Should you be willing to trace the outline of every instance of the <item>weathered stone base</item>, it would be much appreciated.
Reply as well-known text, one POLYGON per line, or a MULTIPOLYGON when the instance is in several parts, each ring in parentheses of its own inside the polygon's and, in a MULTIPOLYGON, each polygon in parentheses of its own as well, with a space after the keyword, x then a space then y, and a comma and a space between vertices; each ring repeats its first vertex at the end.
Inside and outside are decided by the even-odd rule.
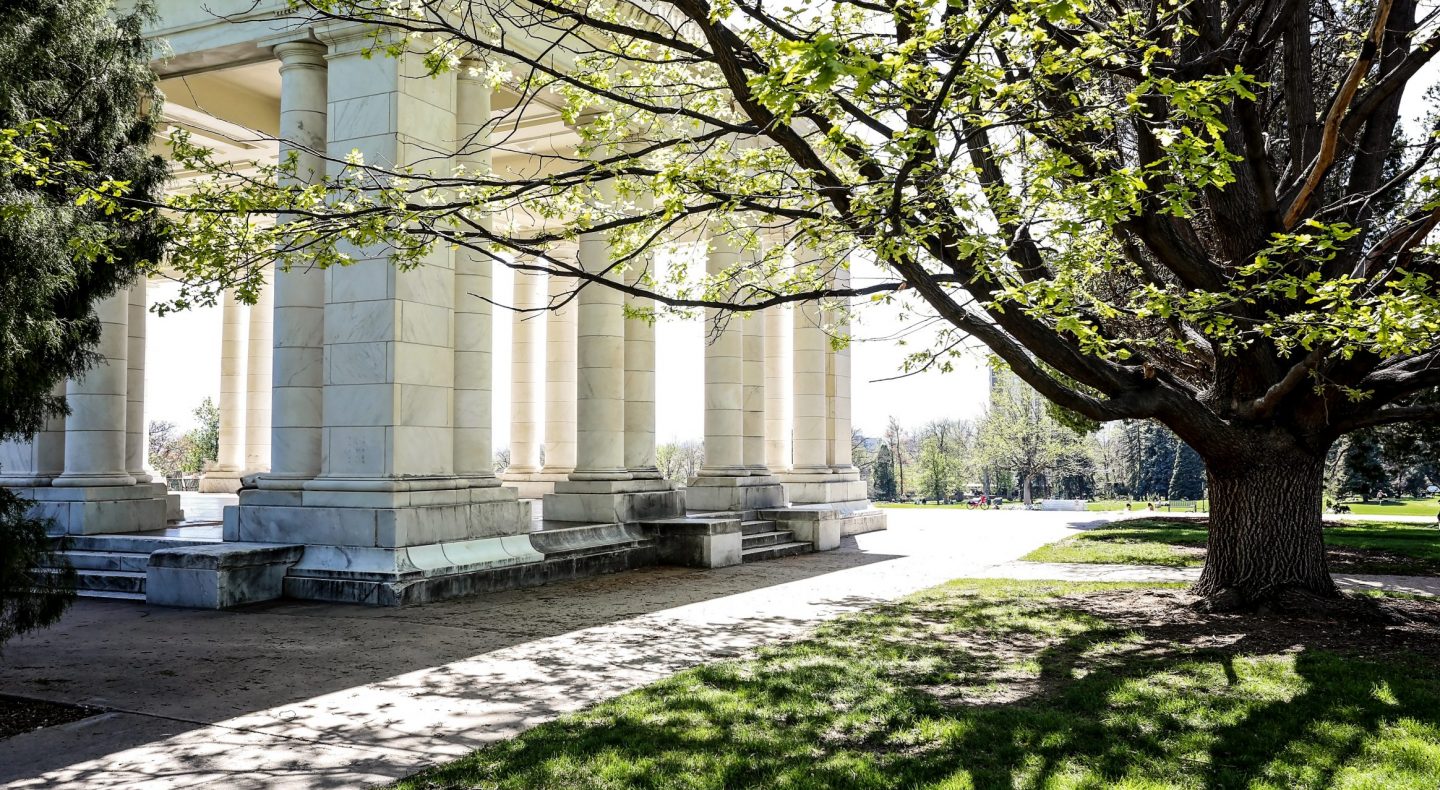
POLYGON ((195 608, 218 609, 281 598, 285 576, 290 568, 302 555, 304 547, 250 543, 210 543, 186 547, 162 549, 150 554, 146 582, 146 602, 155 605, 195 608))
POLYGON ((544 584, 653 565, 656 561, 654 545, 639 528, 609 524, 540 530, 527 535, 438 545, 442 560, 426 547, 424 552, 396 552, 389 558, 347 552, 357 563, 342 570, 336 570, 328 557, 311 566, 312 547, 284 580, 285 597, 386 606, 408 605, 544 584))
POLYGON ((556 493, 544 496, 542 513, 546 521, 589 523, 619 523, 626 524, 644 521, 653 521, 683 516, 686 509, 686 495, 664 480, 643 479, 618 481, 567 481, 556 484, 556 493))
POLYGON ((15 493, 34 502, 31 513, 37 517, 54 519, 51 531, 55 534, 83 535, 139 532, 164 528, 167 518, 167 489, 163 483, 140 483, 126 486, 102 486, 68 487, 43 486, 16 488, 15 493))
POLYGON ((697 513, 712 512, 747 511, 783 507, 786 503, 786 491, 776 476, 700 476, 690 480, 685 490, 686 506, 689 511, 697 513))
POLYGON ((238 492, 241 487, 241 472, 237 470, 212 469, 205 472, 199 481, 199 493, 222 493, 233 494, 238 492))
POLYGON ((226 509, 223 534, 227 542, 304 544, 303 553, 282 581, 285 597, 385 605, 394 605, 468 594, 470 589, 460 578, 504 568, 539 563, 545 558, 531 546, 526 534, 531 528, 531 503, 519 499, 515 490, 498 485, 469 487, 459 480, 438 478, 388 481, 318 480, 301 490, 248 489, 241 492, 239 506, 226 509))
POLYGON ((532 473, 505 473, 499 477, 504 486, 515 490, 521 499, 540 499, 549 494, 554 493, 556 484, 568 481, 568 475, 564 474, 540 472, 532 473))
POLYGON ((847 475, 828 475, 788 474, 781 476, 790 502, 793 506, 824 505, 836 510, 849 511, 867 510, 871 508, 865 483, 858 478, 852 479, 847 475))
POLYGON ((705 518, 694 517, 647 522, 640 524, 655 539, 658 560, 663 563, 690 567, 715 568, 741 564, 742 560, 742 518, 735 517, 705 518))

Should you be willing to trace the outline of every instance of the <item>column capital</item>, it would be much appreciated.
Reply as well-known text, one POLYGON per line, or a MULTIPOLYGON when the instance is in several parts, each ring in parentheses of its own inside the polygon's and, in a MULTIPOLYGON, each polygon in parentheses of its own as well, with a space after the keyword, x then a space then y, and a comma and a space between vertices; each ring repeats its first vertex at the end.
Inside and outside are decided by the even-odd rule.
POLYGON ((326 62, 327 46, 319 41, 309 40, 299 40, 280 43, 275 45, 272 51, 282 64, 280 69, 282 73, 291 68, 326 68, 326 62))

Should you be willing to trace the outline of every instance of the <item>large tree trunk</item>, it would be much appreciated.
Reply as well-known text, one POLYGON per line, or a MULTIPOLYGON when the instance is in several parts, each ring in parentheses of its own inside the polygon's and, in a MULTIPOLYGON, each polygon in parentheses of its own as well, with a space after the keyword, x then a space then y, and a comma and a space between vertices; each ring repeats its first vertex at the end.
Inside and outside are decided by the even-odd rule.
POLYGON ((1032 475, 1026 474, 1023 478, 1023 500, 1024 506, 1027 510, 1033 506, 1032 491, 1032 475))
POLYGON ((1339 595, 1327 567, 1322 532, 1322 505, 1324 455, 1278 447, 1256 436, 1256 441, 1241 458, 1207 459, 1210 503, 1208 557, 1195 591, 1210 600, 1217 608, 1236 608, 1256 605, 1291 590, 1327 597, 1339 595))

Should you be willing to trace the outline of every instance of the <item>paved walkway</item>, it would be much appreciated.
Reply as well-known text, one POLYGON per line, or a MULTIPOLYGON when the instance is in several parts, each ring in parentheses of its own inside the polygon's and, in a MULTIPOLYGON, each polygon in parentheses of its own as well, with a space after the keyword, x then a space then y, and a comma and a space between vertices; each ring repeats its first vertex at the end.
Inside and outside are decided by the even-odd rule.
POLYGON ((98 705, 110 712, 79 722, 0 741, 0 785, 25 788, 356 787, 388 781, 697 664, 743 654, 759 645, 795 637, 826 619, 1006 562, 1107 516, 1083 513, 891 510, 892 530, 847 540, 842 550, 712 571, 658 568, 415 608, 391 609, 285 602, 228 612, 173 610, 119 602, 81 600, 57 627, 10 643, 0 661, 0 693, 98 705))
MULTIPOLYGON (((1017 562, 997 564, 981 571, 978 578, 1022 579, 1076 581, 1193 582, 1199 578, 1201 569, 1110 564, 1058 563, 1017 562)), ((1362 589, 1376 589, 1420 595, 1440 596, 1440 577, 1379 575, 1366 575, 1331 573, 1335 581, 1341 588, 1362 589)))

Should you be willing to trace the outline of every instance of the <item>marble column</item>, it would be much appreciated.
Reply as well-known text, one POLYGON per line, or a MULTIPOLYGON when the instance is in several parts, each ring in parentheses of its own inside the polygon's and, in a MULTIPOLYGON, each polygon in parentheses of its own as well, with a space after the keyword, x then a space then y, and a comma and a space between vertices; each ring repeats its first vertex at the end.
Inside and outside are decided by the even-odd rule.
MULTIPOLYGON (((687 509, 699 512, 744 512, 784 505, 784 489, 764 465, 763 430, 764 426, 763 337, 759 316, 751 317, 707 307, 705 312, 708 341, 704 356, 705 398, 705 463, 686 488, 687 509)), ((740 252, 734 240, 724 233, 711 237, 706 271, 711 277, 722 276, 740 261, 740 252)))
POLYGON ((148 307, 145 281, 143 277, 130 287, 128 308, 127 379, 126 436, 126 470, 139 483, 149 483, 153 477, 147 470, 147 456, 148 432, 145 423, 145 365, 148 307))
MULTIPOLYGON (((624 456, 624 357, 625 325, 622 293, 599 283, 571 283, 578 289, 577 389, 576 464, 570 479, 580 481, 609 481, 630 479, 624 456)), ((611 265, 608 241, 603 233, 590 232, 580 235, 576 264, 586 272, 599 273, 611 265)), ((613 184, 606 183, 596 187, 596 197, 604 204, 612 204, 616 199, 613 184)), ((617 275, 612 272, 605 278, 616 279, 617 275)))
POLYGON ((789 471, 791 461, 790 430, 788 416, 789 408, 790 342, 791 318, 786 306, 774 306, 764 310, 765 334, 764 342, 765 394, 765 457, 768 468, 776 473, 789 471))
POLYGON ((820 306, 817 302, 800 302, 793 307, 792 446, 791 472, 799 474, 824 474, 829 472, 829 426, 828 389, 829 378, 828 357, 828 337, 824 331, 820 306))
POLYGON ((268 282, 258 293, 256 303, 250 308, 247 347, 247 359, 244 474, 266 473, 271 469, 273 348, 274 286, 268 282))
POLYGON ((222 306, 221 369, 219 411, 220 420, 217 462, 205 473, 200 483, 201 493, 232 493, 239 489, 239 478, 245 462, 245 403, 247 388, 247 343, 249 320, 247 306, 239 302, 232 291, 226 291, 222 306))
POLYGON ((79 379, 71 379, 66 386, 66 399, 71 412, 66 421, 64 472, 51 482, 56 487, 134 486, 136 480, 126 469, 126 414, 127 406, 129 289, 124 289, 97 303, 95 310, 101 325, 101 338, 96 350, 101 360, 79 379))
POLYGON ((771 474, 766 462, 765 433, 765 416, 766 390, 764 349, 765 345, 765 321, 759 312, 736 317, 743 323, 743 352, 742 375, 743 430, 742 451, 744 466, 754 475, 766 475, 771 474))
MULTIPOLYGON (((598 282, 571 281, 571 288, 578 287, 577 398, 576 464, 567 481, 555 483, 555 492, 544 497, 544 515, 547 520, 598 523, 628 522, 668 518, 684 513, 684 495, 660 479, 635 479, 626 466, 626 325, 623 293, 598 282)), ((606 234, 593 231, 579 236, 577 266, 614 281, 622 275, 610 269, 612 262, 606 234)), ((615 210, 615 189, 608 181, 595 187, 598 214, 615 210)))
MULTIPOLYGON (((474 478, 458 474, 457 458, 475 464, 475 457, 456 451, 455 394, 457 353, 457 261, 453 249, 440 244, 404 268, 396 267, 386 245, 349 248, 353 262, 325 270, 323 333, 321 470, 297 490, 242 490, 237 516, 226 524, 227 540, 305 544, 303 555, 285 573, 284 594, 290 597, 398 605, 478 592, 510 578, 515 566, 543 561, 524 534, 531 528, 530 507, 505 486, 472 484, 474 478)), ((455 72, 431 76, 421 53, 404 51, 393 57, 368 57, 376 42, 374 30, 362 25, 341 25, 320 30, 329 42, 326 93, 329 117, 336 121, 327 142, 332 174, 341 175, 352 150, 374 165, 450 174, 454 163, 437 151, 456 153, 459 84, 455 72)), ((476 329, 474 316, 463 315, 458 324, 476 329)))
MULTIPOLYGON (((699 477, 734 477, 747 475, 743 452, 743 379, 744 341, 743 318, 714 308, 706 308, 704 312, 707 341, 704 351, 704 427, 705 461, 698 473, 699 477)), ((739 249, 725 233, 710 237, 706 269, 708 275, 714 277, 736 266, 739 261, 739 249)))
POLYGON ((546 327, 544 464, 541 473, 550 478, 552 483, 564 478, 577 468, 577 306, 578 298, 575 291, 580 282, 573 278, 551 275, 548 280, 549 310, 546 327))
MULTIPOLYGON (((265 466, 269 471, 260 482, 261 488, 297 489, 321 472, 326 279, 325 272, 302 265, 273 273, 273 337, 266 344, 271 356, 264 360, 264 369, 270 376, 269 413, 263 429, 268 433, 265 466)), ((327 127, 329 79, 325 45, 310 40, 280 43, 273 49, 281 64, 280 131, 280 155, 283 159, 292 152, 298 157, 294 183, 314 183, 323 179, 326 171, 327 127)), ((257 354, 252 342, 250 354, 252 380, 257 354)), ((257 428, 247 423, 247 445, 257 428)))
MULTIPOLYGON (((468 480, 472 486, 491 486, 500 484, 494 472, 491 422, 492 418, 493 359, 492 260, 488 256, 462 247, 455 251, 455 341, 454 432, 455 474, 468 480)), ((488 130, 491 95, 490 86, 479 74, 473 62, 465 62, 457 72, 456 125, 458 152, 457 161, 467 172, 482 176, 491 172, 488 130)), ((486 229, 491 225, 491 216, 476 218, 486 229)))
MULTIPOLYGON (((510 462, 501 479, 522 489, 540 469, 540 403, 544 383, 542 359, 545 325, 548 314, 541 311, 545 304, 545 278, 541 275, 516 270, 514 276, 511 320, 512 329, 511 392, 510 423, 510 462)), ((521 490, 521 496, 534 496, 529 490, 521 490)))
MULTIPOLYGON (((827 306, 827 323, 834 334, 846 342, 841 348, 828 347, 829 395, 828 407, 830 448, 829 463, 833 473, 857 479, 860 474, 853 464, 851 401, 851 346, 849 342, 850 326, 847 300, 837 300, 827 306)), ((851 282, 848 268, 838 267, 832 279, 837 288, 847 288, 851 282)))
MULTIPOLYGON (((31 440, 11 440, 0 443, 0 485, 11 487, 49 486, 52 481, 64 471, 65 442, 65 416, 59 415, 47 418, 41 430, 31 440)), ((61 398, 65 397, 66 386, 63 382, 58 384, 52 394, 61 398)))
MULTIPOLYGON (((831 344, 831 334, 849 332, 844 310, 832 304, 812 301, 797 304, 794 311, 793 440, 793 466, 783 477, 791 503, 799 505, 825 505, 845 514, 865 513, 865 517, 846 523, 845 534, 883 527, 885 520, 870 509, 865 486, 850 460, 849 351, 837 351, 831 344)), ((837 266, 830 282, 843 287, 848 281, 848 272, 837 266)))
MULTIPOLYGON (((662 479, 656 461, 656 377, 655 324, 648 319, 627 317, 625 325, 625 465, 635 479, 662 479)), ((639 284, 647 265, 653 265, 653 256, 643 261, 634 263, 624 273, 625 284, 633 286, 639 284)), ((624 298, 627 311, 653 311, 655 300, 626 294, 624 298)))

